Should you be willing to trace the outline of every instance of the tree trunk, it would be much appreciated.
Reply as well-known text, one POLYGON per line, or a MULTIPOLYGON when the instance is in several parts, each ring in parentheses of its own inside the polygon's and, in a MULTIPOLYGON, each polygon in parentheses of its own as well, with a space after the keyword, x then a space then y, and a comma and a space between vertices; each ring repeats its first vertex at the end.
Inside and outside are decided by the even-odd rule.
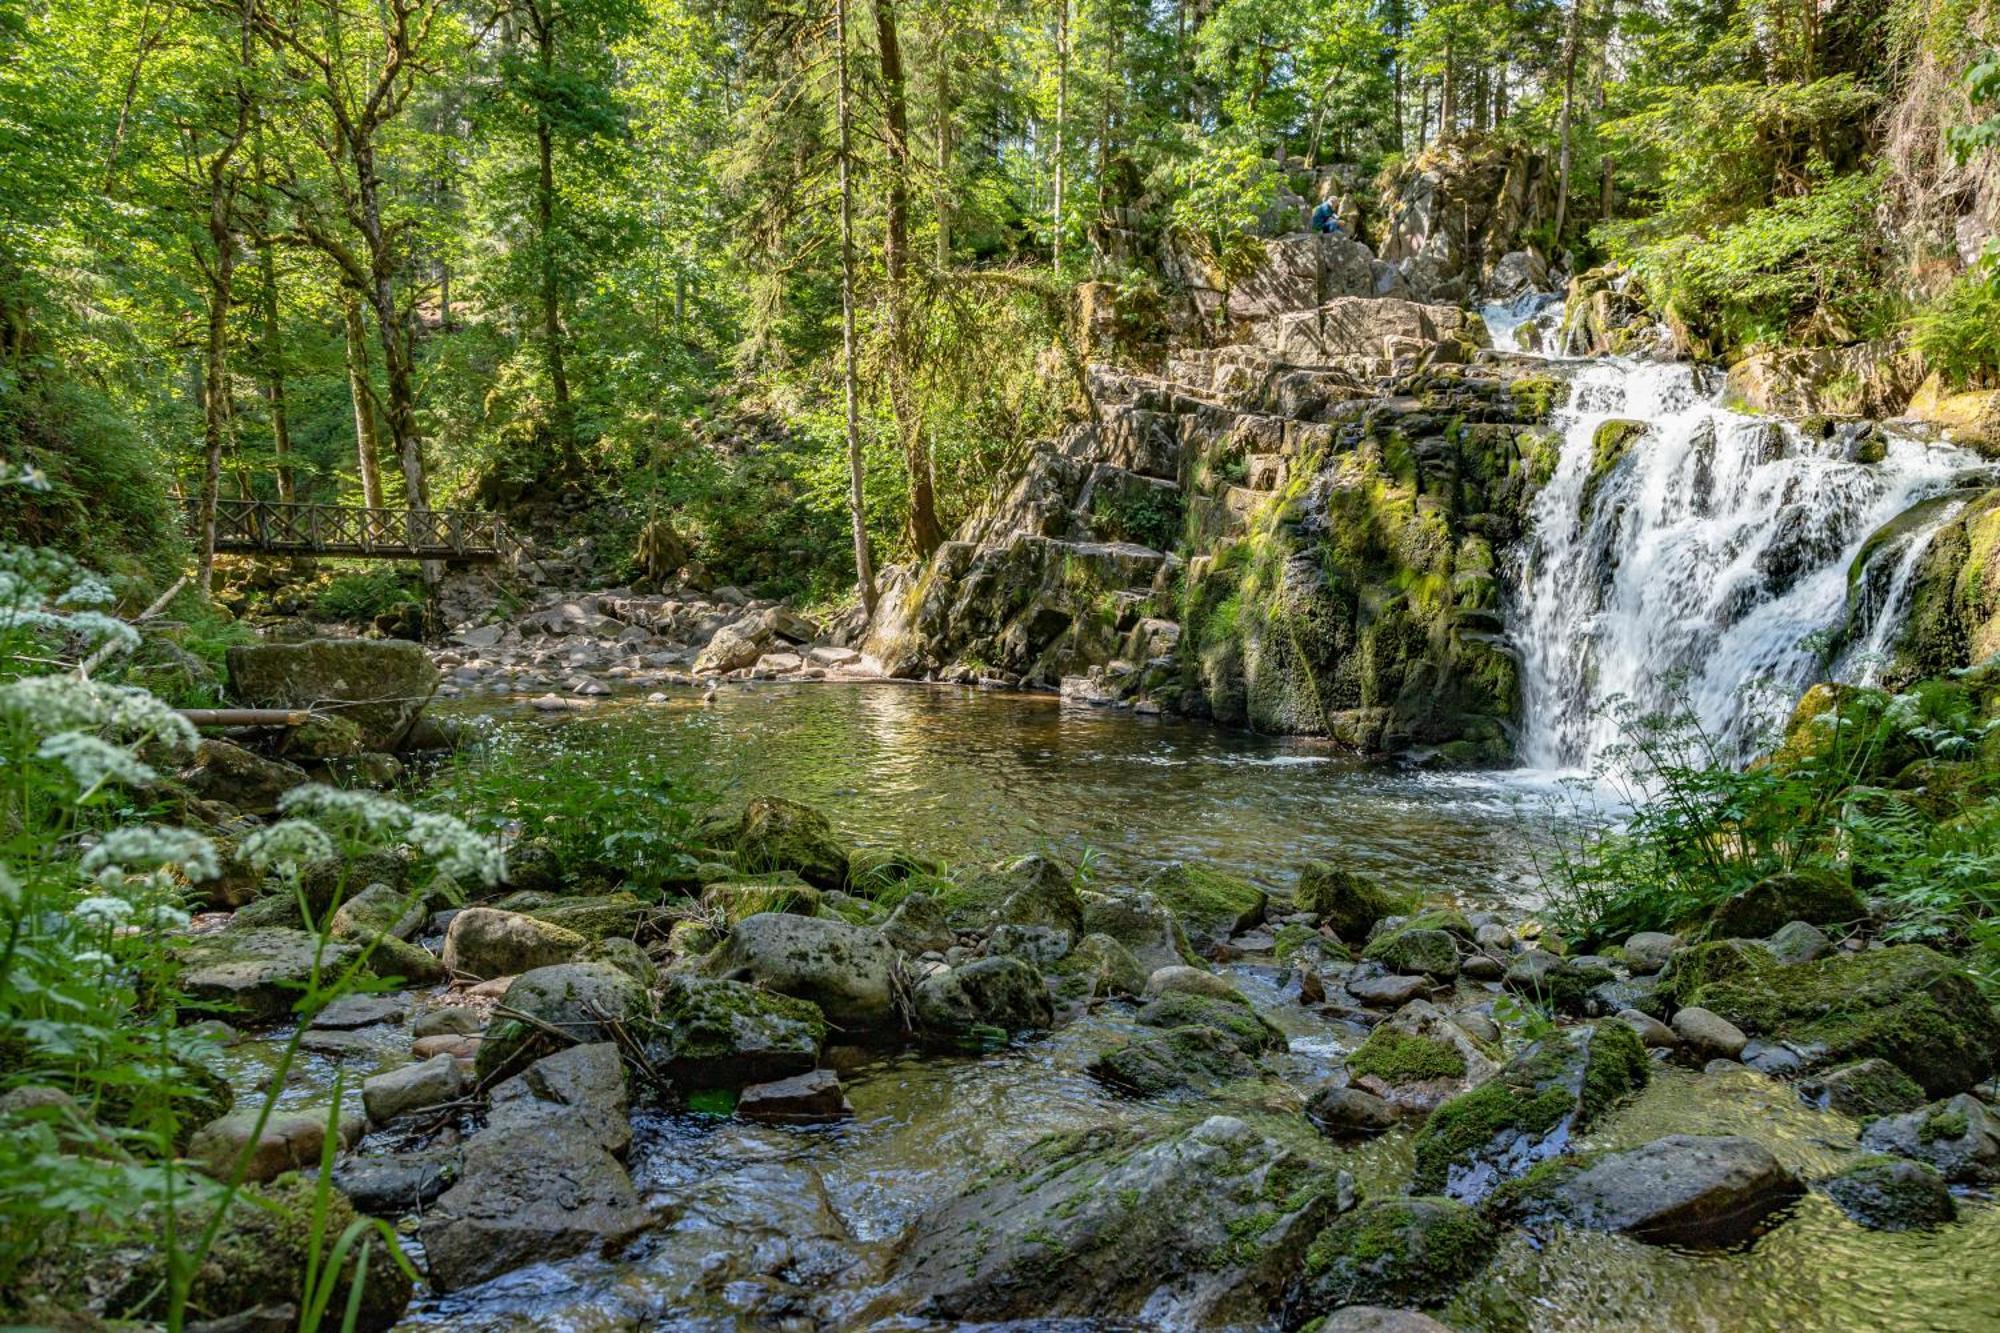
POLYGON ((365 323, 360 301, 351 290, 343 286, 340 295, 345 327, 346 365, 353 405, 359 472, 365 507, 376 508, 383 506, 379 459, 379 435, 373 402, 365 323))
POLYGON ((950 80, 951 43, 950 6, 945 6, 941 13, 935 53, 935 91, 937 107, 934 201, 936 233, 934 260, 936 270, 942 274, 950 268, 952 205, 950 170, 953 130, 953 111, 950 80))
POLYGON ((873 619, 877 596, 865 518, 864 465, 859 434, 856 371, 855 267, 851 165, 850 87, 847 26, 847 0, 835 0, 838 79, 838 168, 840 199, 840 247, 843 345, 842 372, 844 406, 844 430, 849 472, 849 506, 858 588, 865 618, 873 619))
POLYGON ((1575 74, 1578 54, 1580 19, 1582 0, 1571 0, 1562 52, 1563 74, 1563 94, 1559 119, 1558 195, 1553 240, 1557 253, 1561 253, 1563 231, 1567 216, 1567 206, 1572 163, 1575 74))
MULTIPOLYGON (((265 377, 265 396, 269 415, 276 466, 277 491, 280 501, 296 501, 295 475, 290 464, 290 449, 283 353, 280 328, 278 290, 273 241, 266 234, 257 240, 262 288, 262 366, 265 377)), ((255 171, 260 197, 268 199, 260 134, 256 146, 255 171)))
POLYGON ((1058 74, 1054 153, 1052 252, 1052 267, 1060 274, 1062 262, 1066 178, 1065 165, 1065 147, 1068 77, 1068 24, 1070 0, 1057 0, 1056 54, 1058 74))
POLYGON ((560 284, 554 225, 555 197, 553 130, 543 99, 555 85, 555 14, 536 4, 527 9, 532 21, 542 82, 536 105, 537 182, 535 200, 546 368, 550 379, 553 408, 551 425, 565 470, 574 473, 580 470, 575 443, 570 392, 565 363, 560 284))
POLYGON ((936 512, 932 463, 912 389, 913 343, 909 320, 909 243, 908 239, 909 149, 905 80, 893 0, 875 0, 875 14, 884 96, 884 134, 887 157, 884 256, 886 274, 890 394, 908 474, 908 538, 917 557, 926 559, 944 540, 936 512))

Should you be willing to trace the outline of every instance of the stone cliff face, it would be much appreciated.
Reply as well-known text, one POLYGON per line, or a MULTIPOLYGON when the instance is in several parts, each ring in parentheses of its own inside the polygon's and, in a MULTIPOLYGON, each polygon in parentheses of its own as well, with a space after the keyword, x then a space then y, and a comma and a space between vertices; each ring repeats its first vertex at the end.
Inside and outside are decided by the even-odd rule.
POLYGON ((1495 555, 1520 532, 1529 495, 1554 458, 1542 423, 1562 387, 1523 361, 1485 352, 1482 324, 1462 309, 1352 292, 1388 283, 1367 248, 1342 238, 1305 236, 1274 241, 1266 269, 1229 296, 1229 317, 1241 341, 1173 356, 1160 376, 1093 370, 1096 416, 1041 449, 1012 488, 977 511, 923 569, 893 576, 863 645, 894 675, 1062 688, 1069 695, 1205 717, 1267 731, 1331 736, 1361 751, 1424 749, 1451 763, 1505 762, 1517 696, 1514 667, 1500 632, 1501 581, 1495 555))

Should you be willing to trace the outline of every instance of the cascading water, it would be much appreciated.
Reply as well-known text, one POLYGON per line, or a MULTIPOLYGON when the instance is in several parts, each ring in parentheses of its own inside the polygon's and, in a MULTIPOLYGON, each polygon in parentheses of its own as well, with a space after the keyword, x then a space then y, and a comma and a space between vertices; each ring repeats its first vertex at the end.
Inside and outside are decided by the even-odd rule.
MULTIPOLYGON (((1827 676, 1830 641, 1843 630, 1851 646, 1834 666, 1841 678, 1870 679, 1891 641, 1924 546, 1955 510, 1940 502, 1886 541, 1869 539, 1919 503, 1950 490, 1954 477, 1979 461, 1963 451, 1890 433, 1878 461, 1864 461, 1855 432, 1814 439, 1785 423, 1720 407, 1719 377, 1694 366, 1600 359, 1567 363, 1572 396, 1554 422, 1562 438, 1554 473, 1534 501, 1529 536, 1518 546, 1508 629, 1520 654, 1523 698, 1522 763, 1540 769, 1572 769, 1598 762, 1621 738, 1621 712, 1690 711, 1726 753, 1742 759, 1755 752, 1807 683, 1827 676), (1869 557, 1850 625, 1850 570, 1865 552, 1869 557)), ((1518 304, 1497 321, 1513 343, 1518 304)))

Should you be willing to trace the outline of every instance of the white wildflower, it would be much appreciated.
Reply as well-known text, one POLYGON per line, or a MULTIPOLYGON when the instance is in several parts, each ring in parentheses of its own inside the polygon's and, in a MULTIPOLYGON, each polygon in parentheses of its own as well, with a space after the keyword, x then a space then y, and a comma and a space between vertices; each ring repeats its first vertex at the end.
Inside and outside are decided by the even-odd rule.
POLYGON ((200 739, 192 726, 180 714, 146 690, 81 679, 66 674, 27 677, 0 686, 0 716, 8 716, 44 734, 68 730, 90 730, 109 734, 115 739, 156 740, 180 752, 192 752, 200 739))
POLYGON ((140 760, 127 749, 81 731, 65 731, 46 737, 36 751, 39 758, 61 763, 81 789, 88 790, 106 782, 115 782, 129 786, 140 786, 157 781, 158 773, 140 760))
POLYGON ((179 930, 188 926, 192 918, 189 912, 181 908, 165 904, 160 904, 151 908, 144 916, 144 923, 156 929, 167 930, 179 930))
POLYGON ((169 866, 176 867, 190 881, 213 879, 220 874, 220 860, 213 841, 185 828, 154 825, 133 825, 110 830, 96 846, 87 851, 79 864, 84 873, 93 875, 110 866, 129 871, 145 871, 169 866))
POLYGON ((119 618, 96 611, 82 610, 68 613, 61 617, 61 627, 65 632, 77 635, 96 644, 113 644, 118 652, 134 651, 142 641, 140 635, 134 627, 119 618))
POLYGON ((64 592, 52 599, 57 605, 72 606, 101 605, 111 603, 115 596, 109 584, 97 575, 84 572, 64 592))
POLYGON ((122 898, 98 895, 83 899, 72 908, 72 915, 82 923, 95 926, 111 926, 119 924, 131 916, 134 910, 133 905, 122 898))
POLYGON ((297 868, 331 857, 335 850, 332 839, 326 832, 307 820, 294 818, 279 821, 247 835, 239 845, 239 854, 256 869, 265 870, 275 867, 297 868))
POLYGON ((279 800, 278 807, 284 814, 330 821, 362 834, 399 835, 408 824, 412 813, 407 805, 372 792, 340 789, 322 784, 305 784, 288 790, 279 800))
POLYGON ((419 852, 434 859, 439 870, 455 879, 474 879, 484 884, 496 883, 504 876, 504 860, 499 848, 454 817, 440 814, 420 813, 412 816, 405 837, 419 852))

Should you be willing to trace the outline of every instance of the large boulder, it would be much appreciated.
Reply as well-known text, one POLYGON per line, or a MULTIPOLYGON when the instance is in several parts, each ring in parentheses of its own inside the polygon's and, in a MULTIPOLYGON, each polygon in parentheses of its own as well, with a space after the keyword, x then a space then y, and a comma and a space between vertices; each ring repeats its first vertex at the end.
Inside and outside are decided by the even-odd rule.
POLYGON ((1948 1182, 1963 1184, 1991 1184, 2000 1181, 2000 1119, 1974 1096, 1962 1094, 1908 1113, 1883 1117, 1870 1123, 1862 1132, 1862 1145, 1871 1150, 1925 1162, 1937 1169, 1948 1182))
POLYGON ((1262 1326, 1307 1240, 1352 1200, 1347 1175, 1267 1138, 1240 1119, 1217 1116, 1154 1140, 1105 1125, 1043 1142, 992 1183, 935 1209, 917 1223, 891 1277, 895 1289, 915 1295, 913 1313, 922 1318, 964 1322, 1074 1318, 1176 1328, 1262 1326))
POLYGON ((311 780, 303 769, 289 762, 263 757, 224 739, 208 738, 200 742, 190 763, 179 775, 189 789, 204 800, 220 802, 250 814, 271 814, 284 793, 311 780))
POLYGON ((578 962, 537 968, 521 974, 508 987, 478 1049, 477 1068, 482 1081, 518 1067, 561 1044, 555 1033, 575 1044, 613 1041, 616 1026, 636 1025, 651 1015, 651 999, 644 987, 626 973, 606 963, 578 962))
POLYGON ((1361 943, 1380 919, 1409 912, 1409 899, 1385 889, 1365 874, 1325 862, 1309 862, 1301 866, 1294 894, 1298 910, 1314 913, 1346 943, 1361 943))
POLYGON ((339 940, 323 941, 307 931, 276 927, 228 930, 198 937, 172 949, 173 958, 180 967, 179 987, 196 1006, 236 1024, 264 1025, 285 1020, 315 977, 331 977, 352 965, 361 952, 354 943, 339 940))
POLYGON ((455 1057, 448 1053, 441 1053, 429 1059, 405 1065, 365 1079, 362 1086, 364 1105, 370 1120, 378 1124, 386 1123, 408 1112, 432 1106, 458 1097, 464 1087, 464 1077, 455 1057))
POLYGON ((837 837, 829 820, 818 811, 797 802, 778 797, 756 796, 748 800, 727 840, 741 869, 756 874, 790 871, 809 884, 828 889, 840 889, 846 885, 850 850, 837 837))
POLYGON ((246 707, 295 709, 326 708, 360 728, 363 749, 392 752, 401 747, 413 724, 439 685, 440 674, 420 644, 399 640, 317 639, 299 643, 262 643, 231 646, 226 659, 231 696, 246 707))
POLYGON ((1558 1155, 1619 1099, 1648 1082, 1649 1064, 1639 1037, 1623 1022, 1613 1019, 1596 1024, 1563 1030, 1524 1048, 1491 1080, 1442 1104, 1431 1116, 1416 1139, 1413 1187, 1422 1193, 1443 1193, 1471 1203, 1485 1197, 1501 1184, 1558 1155))
POLYGON ((1875 1056, 1899 1067, 1933 1097, 1963 1092, 1992 1074, 2000 1048, 2000 1021, 1970 976, 1954 961, 1921 945, 1899 945, 1786 966, 1761 946, 1727 939, 1698 946, 1675 957, 1665 989, 1674 1003, 1709 1009, 1749 1035, 1810 1052, 1819 1064, 1836 1064, 1875 1056))
POLYGON ((928 1037, 957 1041, 983 1027, 1009 1033, 1050 1028, 1054 1021, 1053 1007, 1045 981, 1034 966, 1014 956, 990 956, 926 976, 916 989, 913 1006, 918 1024, 928 1037))
POLYGON ((589 941, 579 933, 523 913, 484 907, 468 907, 456 913, 447 929, 443 949, 443 966, 454 974, 484 979, 519 975, 529 971, 570 961, 580 954, 589 941))
POLYGON ((1699 1248, 1729 1247, 1756 1235, 1771 1214, 1804 1194, 1804 1186, 1762 1144, 1746 1137, 1672 1135, 1630 1151, 1610 1153, 1536 1174, 1504 1202, 1503 1210, 1530 1221, 1558 1221, 1568 1226, 1623 1233, 1648 1243, 1699 1248))
POLYGON ((1491 1256, 1497 1236, 1496 1228, 1471 1207, 1450 1199, 1417 1197, 1372 1200, 1339 1217, 1315 1237, 1307 1250, 1301 1276, 1287 1303, 1288 1325, 1350 1305, 1432 1305, 1444 1302, 1458 1285, 1477 1273, 1491 1256))
POLYGON ((1858 891, 1844 878, 1825 871, 1807 869, 1770 875, 1719 904, 1710 915, 1709 933, 1712 938, 1755 938, 1773 935, 1792 921, 1823 925, 1855 922, 1868 916, 1868 907, 1858 891))
POLYGON ((684 1090, 737 1087, 780 1080, 814 1069, 827 1028, 820 1010, 810 1002, 740 982, 671 974, 661 992, 656 1019, 644 1029, 644 1048, 649 1064, 684 1090))
POLYGON ((1163 867, 1148 878, 1140 889, 1177 915, 1198 953, 1238 932, 1253 927, 1263 920, 1268 902, 1267 892, 1246 880, 1202 866, 1176 862, 1163 867))
POLYGON ((575 1068, 538 1082, 525 1079, 505 1096, 495 1091, 504 1113, 467 1143, 458 1181, 438 1199, 420 1231, 433 1288, 452 1292, 527 1265, 600 1250, 638 1232, 649 1220, 629 1177, 615 1155, 630 1139, 622 1104, 615 1106, 601 1068, 618 1063, 615 1049, 602 1045, 580 1057, 564 1052, 575 1068))
POLYGON ((899 965, 897 953, 879 931, 833 919, 766 912, 743 919, 705 960, 704 969, 709 976, 752 983, 815 1004, 832 1027, 851 1037, 891 1030, 898 1025, 894 980, 899 965))

